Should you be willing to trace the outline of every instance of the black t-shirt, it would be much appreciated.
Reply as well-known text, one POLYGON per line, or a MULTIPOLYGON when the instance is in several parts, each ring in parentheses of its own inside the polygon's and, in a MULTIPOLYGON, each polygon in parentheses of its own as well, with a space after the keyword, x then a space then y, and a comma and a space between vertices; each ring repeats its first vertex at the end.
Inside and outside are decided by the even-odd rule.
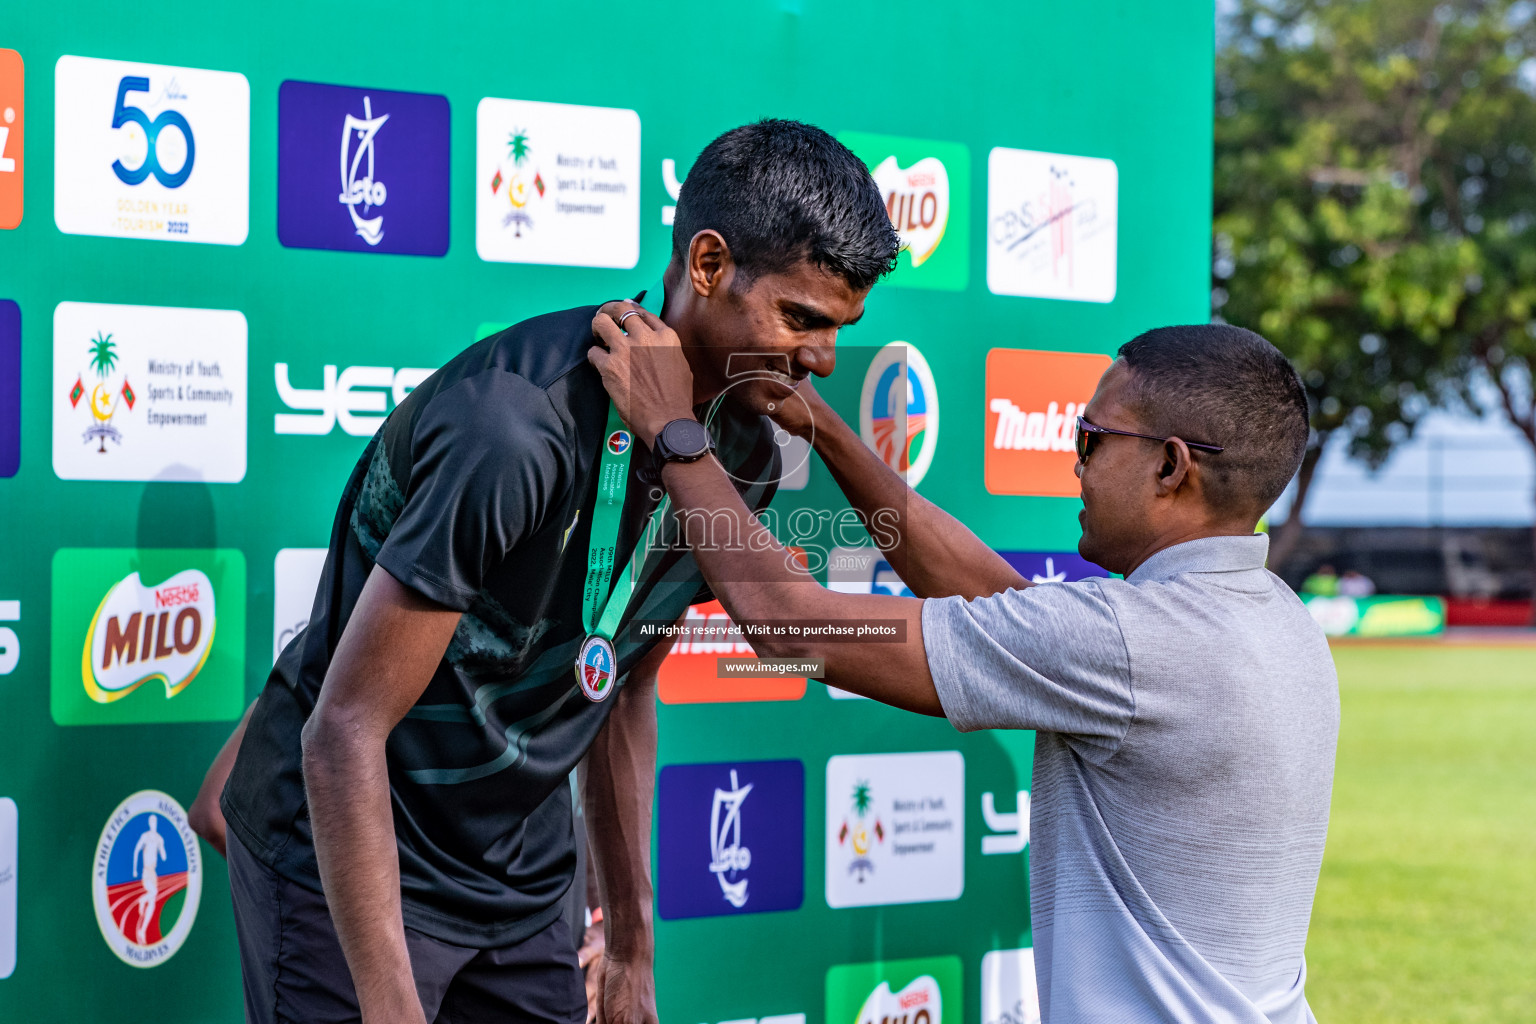
MULTIPOLYGON (((557 916, 575 866, 569 775, 604 723, 614 701, 590 702, 577 685, 573 667, 583 637, 581 599, 609 397, 587 359, 594 306, 535 317, 477 343, 432 375, 391 413, 351 474, 334 523, 326 563, 308 627, 281 653, 257 705, 221 802, 230 829, 253 855, 291 881, 320 889, 302 778, 300 733, 362 587, 375 563, 411 589, 464 613, 446 653, 421 697, 390 735, 386 747, 406 925, 447 942, 482 947, 512 943, 538 931, 557 916)), ((631 620, 672 620, 709 593, 670 516, 647 560, 615 640, 620 679, 657 642, 629 636, 631 620)), ((779 462, 770 422, 726 400, 710 425, 725 465, 751 508, 762 509, 772 498, 779 462)), ((619 536, 618 558, 628 559, 654 505, 652 481, 637 480, 651 456, 637 441, 619 536)))

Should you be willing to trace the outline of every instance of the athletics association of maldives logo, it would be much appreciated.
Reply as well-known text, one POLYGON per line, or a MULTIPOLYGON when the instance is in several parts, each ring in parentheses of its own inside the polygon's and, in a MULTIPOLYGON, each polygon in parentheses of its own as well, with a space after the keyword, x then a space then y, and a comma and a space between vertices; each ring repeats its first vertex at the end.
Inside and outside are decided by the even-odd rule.
POLYGON ((131 966, 145 968, 161 965, 183 946, 194 924, 201 896, 202 870, 198 845, 182 807, 168 794, 146 789, 126 798, 111 814, 100 836, 93 866, 92 891, 97 921, 105 941, 119 959, 131 966))
POLYGON ((606 442, 608 451, 616 455, 622 455, 629 449, 632 443, 632 435, 626 430, 620 429, 613 432, 609 435, 606 442))
POLYGON ((82 653, 82 678, 88 697, 101 704, 118 701, 146 683, 157 680, 164 684, 167 699, 179 695, 202 669, 211 649, 216 624, 214 588, 205 572, 187 568, 154 587, 144 587, 136 570, 110 589, 91 621, 82 653))
POLYGON ((593 635, 587 638, 582 647, 579 658, 578 682, 585 696, 596 703, 604 700, 612 690, 612 683, 615 671, 614 654, 611 644, 602 637, 593 635))
POLYGON ((862 439, 890 467, 900 473, 910 486, 917 487, 932 463, 939 433, 939 402, 935 380, 925 359, 913 345, 897 341, 882 347, 876 355, 865 375, 860 404, 860 426, 862 439))

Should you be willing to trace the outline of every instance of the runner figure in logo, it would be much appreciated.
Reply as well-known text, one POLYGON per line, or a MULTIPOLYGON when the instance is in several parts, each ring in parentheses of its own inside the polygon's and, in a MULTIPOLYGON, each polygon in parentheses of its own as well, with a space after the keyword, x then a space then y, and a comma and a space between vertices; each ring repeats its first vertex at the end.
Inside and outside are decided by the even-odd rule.
POLYGON ((613 432, 607 439, 608 450, 615 455, 621 455, 628 450, 632 442, 632 437, 627 430, 620 429, 613 432))
POLYGON ((603 702, 613 689, 613 679, 616 669, 616 659, 614 649, 609 641, 598 635, 587 636, 582 646, 576 666, 577 679, 584 695, 593 702, 603 702))
POLYGON ((93 900, 101 933, 112 951, 128 965, 144 968, 159 966, 182 947, 195 921, 201 890, 200 852, 183 810, 168 794, 144 790, 124 800, 110 816, 100 838, 93 873, 93 900))

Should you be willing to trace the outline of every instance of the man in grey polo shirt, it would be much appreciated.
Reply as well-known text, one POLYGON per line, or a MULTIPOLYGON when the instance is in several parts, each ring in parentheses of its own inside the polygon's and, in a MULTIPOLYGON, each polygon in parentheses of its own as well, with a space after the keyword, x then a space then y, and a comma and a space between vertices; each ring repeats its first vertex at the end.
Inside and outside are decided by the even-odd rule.
MULTIPOLYGON (((1305 940, 1326 834, 1339 712, 1336 676, 1324 637, 1289 588, 1264 568, 1268 541, 1253 528, 1299 467, 1308 432, 1305 393, 1285 358, 1259 335, 1223 324, 1153 330, 1124 345, 1077 426, 1084 556, 1126 577, 1032 586, 962 525, 911 491, 802 382, 781 423, 810 438, 857 510, 899 518, 900 529, 871 531, 918 599, 830 593, 809 579, 753 519, 712 457, 666 463, 661 474, 713 590, 736 621, 899 619, 907 630, 902 644, 755 639, 759 654, 825 659, 825 681, 909 710, 947 717, 958 729, 1037 729, 1032 801, 1030 880, 1040 1002, 1046 1022, 1186 1021, 1231 1024, 1305 1024, 1314 1020, 1305 998, 1305 940), (721 533, 722 514, 737 528, 721 533)), ((685 361, 668 331, 651 317, 631 317, 626 334, 614 321, 629 308, 617 304, 594 322, 601 345, 590 354, 624 419, 645 439, 690 413, 685 361)))

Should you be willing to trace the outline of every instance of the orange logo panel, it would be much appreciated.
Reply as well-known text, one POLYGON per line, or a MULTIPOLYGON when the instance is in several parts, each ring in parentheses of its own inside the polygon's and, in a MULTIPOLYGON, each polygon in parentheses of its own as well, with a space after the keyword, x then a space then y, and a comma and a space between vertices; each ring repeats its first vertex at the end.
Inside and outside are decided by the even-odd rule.
POLYGON ((807 678, 751 677, 718 678, 718 660, 723 657, 756 657, 755 653, 718 601, 690 607, 685 620, 687 634, 677 641, 657 672, 659 699, 666 704, 799 700, 807 690, 807 678))
POLYGON ((991 494, 1078 497, 1081 491, 1075 473, 1074 431, 1076 422, 1112 360, 1106 355, 992 348, 988 353, 986 371, 985 487, 991 494))
POLYGON ((20 224, 23 210, 24 65, 20 55, 14 50, 0 48, 0 229, 14 229, 20 224))

